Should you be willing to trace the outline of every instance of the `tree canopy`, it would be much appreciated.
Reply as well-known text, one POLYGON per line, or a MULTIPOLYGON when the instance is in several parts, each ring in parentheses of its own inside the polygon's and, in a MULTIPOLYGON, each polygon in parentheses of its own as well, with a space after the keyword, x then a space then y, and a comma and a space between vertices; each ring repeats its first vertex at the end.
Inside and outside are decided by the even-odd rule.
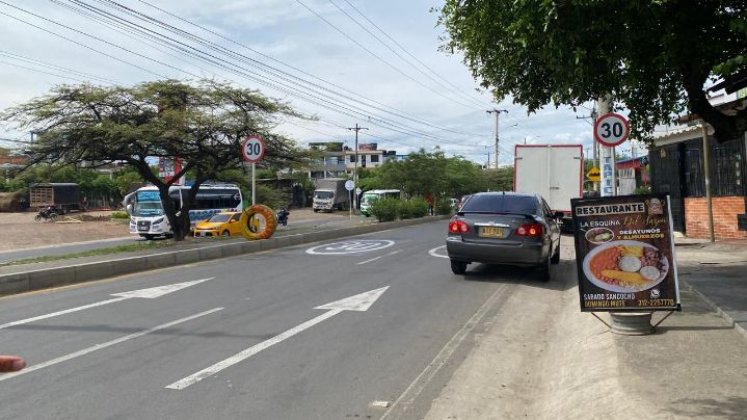
POLYGON ((648 1, 612 0, 524 0, 445 0, 439 20, 448 33, 442 48, 450 51, 459 50, 464 53, 465 62, 484 88, 492 89, 497 101, 509 96, 533 112, 547 104, 576 106, 608 94, 617 108, 629 109, 632 135, 640 139, 649 139, 656 124, 667 124, 686 110, 701 117, 714 127, 718 141, 731 141, 747 129, 747 110, 743 109, 730 115, 715 108, 708 101, 707 88, 719 79, 735 80, 747 77, 747 3, 743 0, 670 0, 648 1))
POLYGON ((269 165, 298 160, 300 155, 293 141, 271 132, 278 115, 297 115, 288 105, 265 97, 258 92, 212 81, 190 83, 170 80, 143 83, 130 87, 101 87, 88 85, 58 86, 46 95, 5 111, 2 120, 13 122, 26 131, 32 130, 38 134, 37 141, 30 146, 31 164, 44 163, 77 164, 85 162, 90 165, 119 161, 136 169, 142 178, 159 188, 161 199, 177 240, 184 239, 189 228, 188 211, 200 185, 207 180, 218 180, 223 170, 241 167, 240 142, 247 134, 259 133, 264 136, 267 146, 264 163, 269 165), (180 210, 168 198, 168 187, 189 172, 194 178, 194 183, 180 210), (151 170, 152 161, 157 158, 178 159, 182 162, 181 170, 170 180, 163 180, 151 170))

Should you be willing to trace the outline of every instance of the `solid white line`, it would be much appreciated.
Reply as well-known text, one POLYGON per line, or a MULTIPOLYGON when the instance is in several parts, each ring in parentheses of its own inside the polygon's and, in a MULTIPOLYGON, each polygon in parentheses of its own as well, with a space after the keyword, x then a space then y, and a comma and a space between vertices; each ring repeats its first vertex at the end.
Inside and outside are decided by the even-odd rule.
POLYGON ((335 309, 327 312, 286 331, 276 336, 258 344, 248 348, 228 358, 209 367, 166 386, 167 389, 180 390, 184 389, 227 368, 243 361, 262 351, 291 337, 342 312, 342 309, 335 309))
POLYGON ((401 250, 397 250, 381 256, 375 257, 371 259, 367 260, 357 263, 357 265, 362 265, 371 262, 375 261, 384 257, 394 255, 401 252, 401 250))
POLYGON ((35 365, 29 367, 21 371, 8 374, 0 374, 0 382, 20 376, 79 357, 83 356, 90 353, 110 347, 163 329, 169 328, 175 325, 189 321, 225 309, 221 307, 219 307, 180 319, 145 330, 103 343, 92 346, 60 357, 35 365))
POLYGON ((402 412, 408 410, 415 400, 440 370, 444 367, 458 347, 465 341, 472 332, 482 321, 482 320, 495 303, 499 296, 507 287, 507 285, 500 285, 490 297, 453 337, 447 343, 437 355, 415 379, 402 394, 378 420, 385 420, 399 405, 403 405, 402 412))
POLYGON ((379 259, 383 258, 383 256, 379 256, 371 259, 367 260, 357 263, 357 265, 361 265, 378 260, 379 259))
POLYGON ((89 304, 52 313, 7 323, 0 325, 0 329, 4 329, 10 327, 50 318, 62 315, 80 311, 113 303, 119 302, 124 300, 131 299, 130 297, 118 297, 114 298, 89 304))

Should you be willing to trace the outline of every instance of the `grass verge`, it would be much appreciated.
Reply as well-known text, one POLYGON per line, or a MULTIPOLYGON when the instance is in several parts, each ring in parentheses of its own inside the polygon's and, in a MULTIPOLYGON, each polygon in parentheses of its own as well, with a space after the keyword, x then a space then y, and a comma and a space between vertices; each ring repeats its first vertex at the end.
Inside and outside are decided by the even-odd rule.
POLYGON ((162 241, 151 241, 141 242, 113 247, 86 251, 70 254, 43 256, 10 261, 0 264, 4 266, 15 265, 49 262, 55 261, 94 256, 100 256, 121 253, 134 252, 157 249, 170 247, 176 245, 175 241, 167 240, 162 241))

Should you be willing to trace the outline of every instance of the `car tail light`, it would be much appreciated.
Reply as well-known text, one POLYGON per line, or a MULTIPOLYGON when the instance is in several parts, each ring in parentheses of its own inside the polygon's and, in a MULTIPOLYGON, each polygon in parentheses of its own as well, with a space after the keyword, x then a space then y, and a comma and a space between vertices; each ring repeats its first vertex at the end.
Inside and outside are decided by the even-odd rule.
POLYGON ((520 227, 516 229, 516 235, 520 236, 533 237, 539 237, 543 236, 544 228, 542 224, 534 222, 536 223, 530 223, 521 225, 520 227))
POLYGON ((449 231, 450 233, 459 234, 463 234, 469 232, 469 227, 464 221, 460 220, 455 220, 450 222, 449 227, 449 231))

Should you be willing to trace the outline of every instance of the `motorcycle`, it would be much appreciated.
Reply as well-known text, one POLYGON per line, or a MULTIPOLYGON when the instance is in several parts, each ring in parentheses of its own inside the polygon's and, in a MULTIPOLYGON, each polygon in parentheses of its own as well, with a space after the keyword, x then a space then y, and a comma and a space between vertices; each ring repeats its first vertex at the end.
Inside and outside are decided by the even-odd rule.
POLYGON ((277 211, 277 215, 278 223, 282 225, 283 226, 287 226, 288 218, 290 211, 285 208, 281 208, 281 209, 277 211))
POLYGON ((44 220, 46 221, 55 222, 60 212, 56 209, 52 207, 48 207, 48 208, 40 210, 35 217, 35 221, 39 221, 44 220))

